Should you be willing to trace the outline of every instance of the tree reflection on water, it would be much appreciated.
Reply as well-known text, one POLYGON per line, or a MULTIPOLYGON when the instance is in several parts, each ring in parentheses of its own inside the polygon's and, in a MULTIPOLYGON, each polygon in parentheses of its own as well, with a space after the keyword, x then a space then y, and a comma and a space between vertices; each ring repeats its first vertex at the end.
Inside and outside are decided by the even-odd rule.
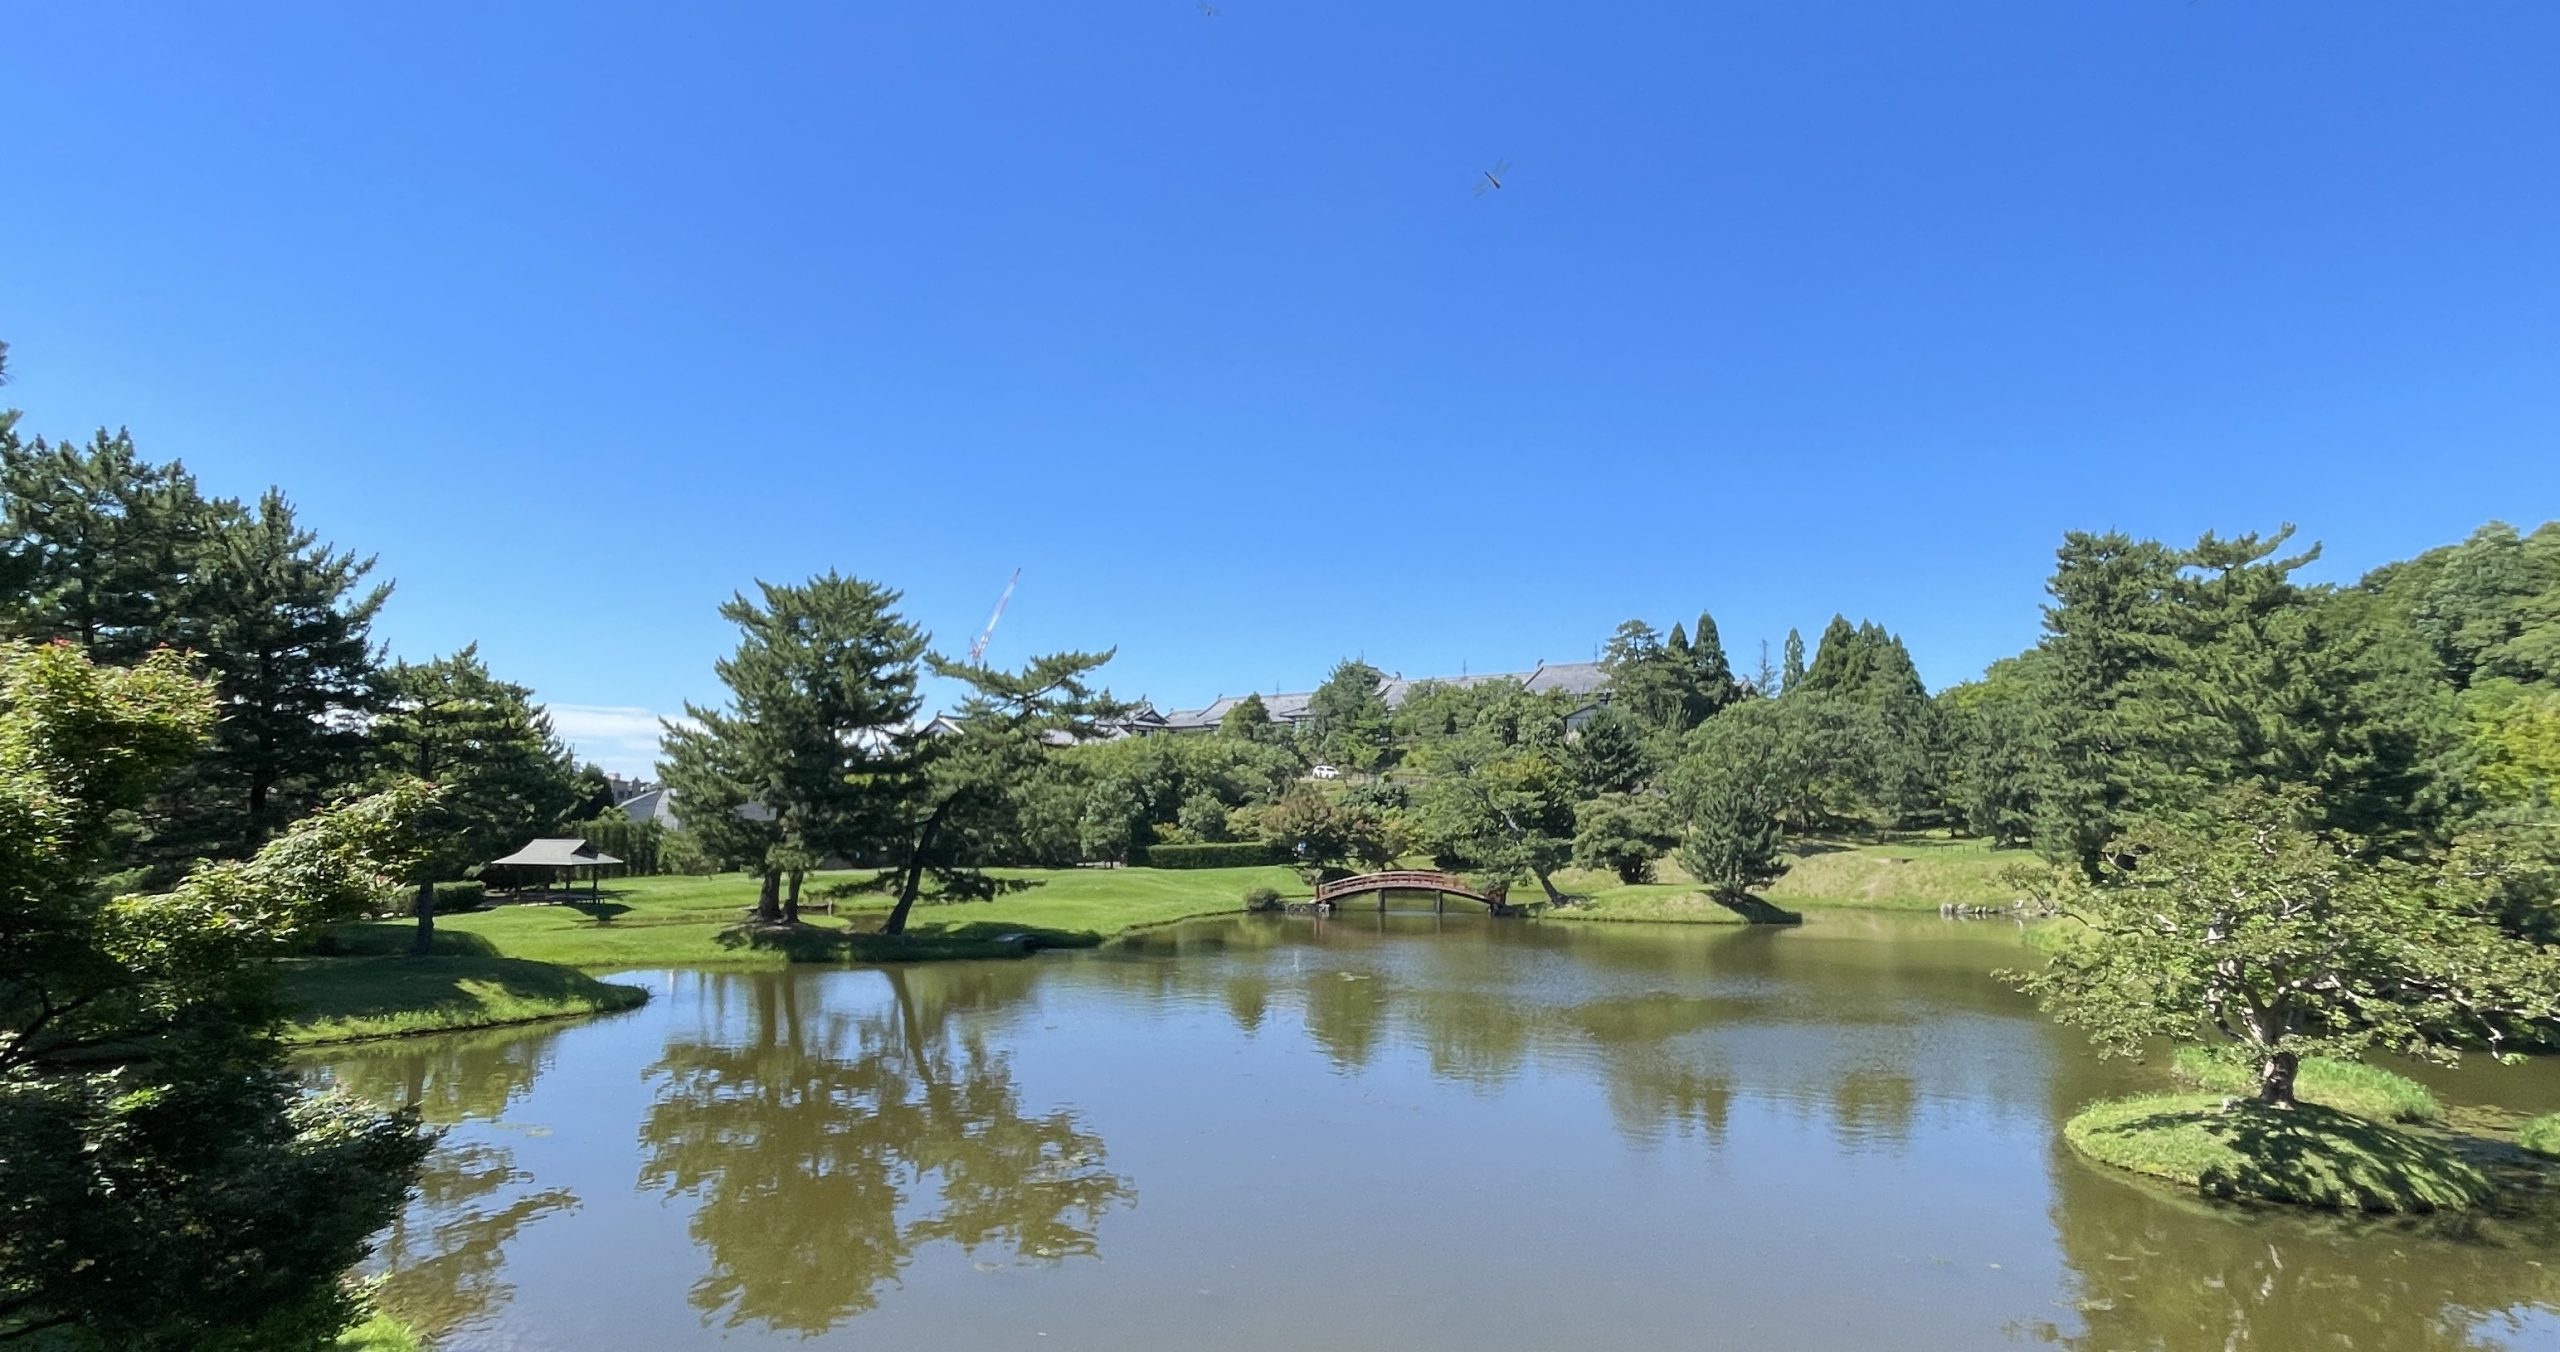
MULTIPOLYGON (((506 1247, 529 1223, 578 1207, 577 1194, 562 1187, 534 1188, 508 1147, 493 1140, 448 1138, 424 1163, 416 1195, 378 1242, 368 1270, 380 1274, 379 1300, 433 1340, 490 1315, 509 1301, 514 1287, 501 1279, 506 1247)), ((502 1117, 551 1065, 560 1030, 532 1033, 512 1028, 426 1039, 366 1044, 334 1051, 327 1072, 332 1081, 376 1103, 416 1106, 427 1123, 440 1127, 502 1117)))
POLYGON ((1029 964, 881 970, 894 999, 869 1013, 829 1009, 800 978, 743 978, 744 1032, 672 1040, 649 1074, 655 1098, 640 1127, 642 1187, 693 1199, 690 1233, 710 1262, 690 1299, 708 1317, 813 1336, 873 1307, 923 1245, 946 1240, 973 1252, 1001 1248, 1017 1261, 1052 1261, 1096 1252, 1094 1228, 1103 1211, 1134 1196, 1129 1182, 1105 1169, 1103 1144, 1068 1111, 1026 1112, 1007 1055, 990 1047, 982 1021, 959 1016, 1019 1000, 1035 977, 1029 964))

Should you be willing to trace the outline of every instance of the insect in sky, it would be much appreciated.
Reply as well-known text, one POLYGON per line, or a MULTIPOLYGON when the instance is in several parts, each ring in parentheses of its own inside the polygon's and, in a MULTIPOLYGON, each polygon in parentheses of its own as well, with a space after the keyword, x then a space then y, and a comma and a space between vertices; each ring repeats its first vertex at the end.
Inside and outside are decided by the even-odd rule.
POLYGON ((1507 159, 1499 162, 1491 168, 1482 172, 1483 181, 1475 185, 1474 192, 1479 196, 1504 187, 1503 176, 1510 172, 1510 163, 1507 159))
POLYGON ((1200 0, 1198 7, 1203 17, 1210 18, 1218 17, 1221 11, 1206 0, 1200 0))

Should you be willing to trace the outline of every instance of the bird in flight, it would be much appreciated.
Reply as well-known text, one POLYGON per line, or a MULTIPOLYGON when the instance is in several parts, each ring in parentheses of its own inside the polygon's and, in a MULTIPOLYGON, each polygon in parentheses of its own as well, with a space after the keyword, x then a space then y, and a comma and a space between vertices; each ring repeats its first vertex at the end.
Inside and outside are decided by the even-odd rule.
POLYGON ((1221 11, 1206 0, 1200 0, 1198 7, 1203 17, 1208 18, 1219 17, 1221 11))
POLYGON ((1499 162, 1491 168, 1482 172, 1482 181, 1475 185, 1474 192, 1479 196, 1504 187, 1502 177, 1510 171, 1510 164, 1507 159, 1499 162))

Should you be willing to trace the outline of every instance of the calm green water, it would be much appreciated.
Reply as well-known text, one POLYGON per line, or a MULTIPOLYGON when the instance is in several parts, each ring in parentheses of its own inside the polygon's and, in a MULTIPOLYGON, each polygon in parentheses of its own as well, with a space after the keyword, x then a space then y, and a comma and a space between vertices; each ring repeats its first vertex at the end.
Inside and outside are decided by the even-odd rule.
MULTIPOLYGON (((2057 1143, 2057 1122, 2087 1099, 2153 1085, 2155 1070, 2099 1063, 1985 974, 2032 958, 2007 928, 1892 916, 1825 915, 1800 930, 1719 930, 1357 915, 1193 924, 1091 954, 907 969, 645 974, 651 1005, 604 1021, 351 1049, 322 1064, 334 1078, 452 1125, 416 1206, 385 1240, 386 1303, 462 1352, 736 1347, 1070 1349, 1967 1349, 2046 1344, 2094 1350, 2560 1348, 2560 1218, 2540 1213, 2448 1229, 2245 1215, 2165 1195, 2077 1162, 2057 1143)), ((2481 1064, 2436 1079, 2453 1100, 2560 1109, 2560 1063, 2512 1070, 2481 1064)))

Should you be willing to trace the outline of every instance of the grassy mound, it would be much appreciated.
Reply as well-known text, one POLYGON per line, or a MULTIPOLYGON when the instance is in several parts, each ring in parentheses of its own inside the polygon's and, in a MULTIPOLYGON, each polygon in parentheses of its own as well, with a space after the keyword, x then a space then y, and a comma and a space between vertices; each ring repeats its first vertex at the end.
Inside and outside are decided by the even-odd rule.
POLYGON ((2101 1103, 2082 1111, 2065 1125, 2066 1139, 2084 1155, 2107 1165, 2195 1187, 2209 1197, 2281 1202, 2352 1211, 2421 1212, 2468 1209, 2487 1198, 2491 1185, 2481 1172, 2442 1146, 2363 1118, 2307 1102, 2286 1112, 2243 1103, 2225 1112, 2217 1096, 2160 1094, 2101 1103))
POLYGON ((284 1032, 287 1043, 309 1044, 500 1025, 626 1009, 645 1002, 649 993, 643 988, 606 983, 570 968, 501 956, 435 956, 422 958, 382 957, 302 960, 285 965, 284 996, 298 1008, 298 1020, 284 1032))
MULTIPOLYGON (((2428 1088, 2405 1076, 2365 1064, 2315 1057, 2303 1061, 2295 1085, 2299 1099, 2377 1121, 2432 1124, 2443 1120, 2443 1106, 2428 1088)), ((2173 1073, 2183 1081, 2220 1094, 2247 1096, 2256 1093, 2255 1081, 2247 1069, 2215 1057, 2205 1047, 2179 1047, 2172 1064, 2173 1073)))
POLYGON ((2560 1112, 2527 1121, 2519 1131, 2519 1141, 2525 1149, 2539 1155, 2560 1159, 2560 1112))

